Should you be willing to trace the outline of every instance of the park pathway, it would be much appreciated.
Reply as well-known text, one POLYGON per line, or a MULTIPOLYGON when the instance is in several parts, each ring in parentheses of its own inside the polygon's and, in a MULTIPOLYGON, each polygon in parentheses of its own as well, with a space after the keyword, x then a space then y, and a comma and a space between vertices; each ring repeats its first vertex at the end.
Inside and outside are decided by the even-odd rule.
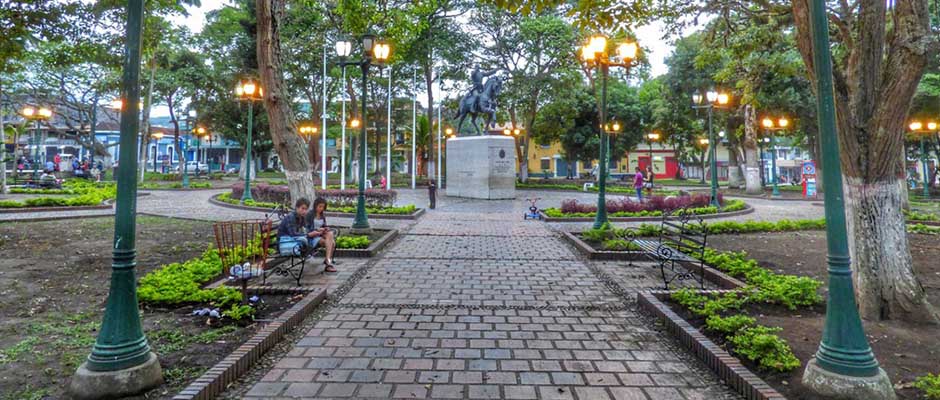
POLYGON ((523 201, 449 202, 424 216, 418 223, 407 227, 393 246, 352 274, 320 320, 258 380, 225 395, 252 399, 313 398, 554 399, 713 400, 737 398, 644 317, 634 311, 633 298, 637 290, 657 285, 649 266, 628 266, 582 261, 544 222, 522 221, 523 201))

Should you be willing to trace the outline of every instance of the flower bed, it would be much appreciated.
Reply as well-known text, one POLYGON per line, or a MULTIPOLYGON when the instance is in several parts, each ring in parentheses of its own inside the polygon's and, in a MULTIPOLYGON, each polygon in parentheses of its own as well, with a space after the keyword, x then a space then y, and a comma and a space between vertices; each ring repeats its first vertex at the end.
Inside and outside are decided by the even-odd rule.
MULTIPOLYGON (((291 201, 289 187, 285 185, 275 185, 259 182, 251 186, 252 199, 260 203, 272 203, 290 205, 291 201)), ((329 189, 325 190, 315 190, 315 196, 325 198, 329 204, 339 206, 355 205, 358 197, 358 190, 354 189, 329 189)), ((397 199, 397 192, 393 190, 369 189, 364 192, 367 205, 371 207, 388 207, 393 205, 397 199)), ((230 197, 234 199, 241 198, 244 192, 244 183, 232 184, 230 197)))
MULTIPOLYGON (((252 208, 259 208, 269 210, 283 205, 279 203, 266 202, 250 200, 243 203, 230 193, 223 193, 214 197, 215 200, 228 204, 252 208)), ((391 206, 383 207, 367 206, 365 211, 369 214, 384 215, 414 215, 420 210, 414 205, 408 205, 404 206, 391 206)), ((339 205, 332 203, 328 203, 327 214, 353 214, 357 211, 355 206, 339 205)))
MULTIPOLYGON (((609 217, 616 218, 649 217, 657 217, 662 216, 664 212, 683 208, 694 214, 701 215, 735 212, 747 209, 747 205, 742 200, 731 200, 725 201, 719 194, 719 201, 722 206, 720 210, 716 207, 709 205, 709 196, 705 194, 696 194, 688 196, 653 196, 642 202, 638 202, 627 198, 607 200, 606 206, 609 217)), ((576 200, 570 199, 562 202, 561 208, 549 208, 542 210, 547 217, 560 219, 569 218, 593 218, 596 214, 597 209, 596 205, 580 203, 576 200)))

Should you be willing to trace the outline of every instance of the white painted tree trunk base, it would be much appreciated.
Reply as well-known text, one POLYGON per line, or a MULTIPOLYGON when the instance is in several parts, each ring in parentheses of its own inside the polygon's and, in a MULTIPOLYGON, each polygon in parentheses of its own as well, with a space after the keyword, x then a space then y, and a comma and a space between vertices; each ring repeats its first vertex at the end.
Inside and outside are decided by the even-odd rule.
POLYGON ((744 178, 739 164, 735 166, 728 166, 728 186, 732 188, 741 188, 744 184, 744 178))
POLYGON ((915 273, 908 244, 905 220, 901 212, 902 186, 895 181, 863 184, 861 179, 843 176, 849 246, 858 308, 862 318, 873 320, 896 319, 924 323, 940 323, 936 310, 927 301, 925 291, 915 273))
POLYGON ((745 176, 746 193, 756 195, 763 194, 763 188, 761 184, 760 174, 760 170, 756 167, 751 167, 749 166, 746 168, 747 172, 745 176))

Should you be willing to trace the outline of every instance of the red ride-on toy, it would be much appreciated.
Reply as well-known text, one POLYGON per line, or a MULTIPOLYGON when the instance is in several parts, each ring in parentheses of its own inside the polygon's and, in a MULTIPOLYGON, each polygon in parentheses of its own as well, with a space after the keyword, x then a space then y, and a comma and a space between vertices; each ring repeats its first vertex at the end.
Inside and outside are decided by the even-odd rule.
POLYGON ((527 198, 526 201, 530 202, 530 206, 527 213, 524 214, 524 220, 532 219, 536 219, 541 220, 542 218, 539 208, 535 205, 537 201, 541 200, 541 198, 527 198))

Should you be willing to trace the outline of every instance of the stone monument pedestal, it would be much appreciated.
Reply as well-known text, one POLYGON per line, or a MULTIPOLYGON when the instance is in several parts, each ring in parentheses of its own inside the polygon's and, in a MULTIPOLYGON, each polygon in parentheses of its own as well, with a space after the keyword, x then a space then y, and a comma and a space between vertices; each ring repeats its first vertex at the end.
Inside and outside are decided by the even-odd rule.
POLYGON ((446 152, 446 196, 493 200, 515 198, 516 167, 515 138, 506 136, 474 136, 447 139, 446 152))

